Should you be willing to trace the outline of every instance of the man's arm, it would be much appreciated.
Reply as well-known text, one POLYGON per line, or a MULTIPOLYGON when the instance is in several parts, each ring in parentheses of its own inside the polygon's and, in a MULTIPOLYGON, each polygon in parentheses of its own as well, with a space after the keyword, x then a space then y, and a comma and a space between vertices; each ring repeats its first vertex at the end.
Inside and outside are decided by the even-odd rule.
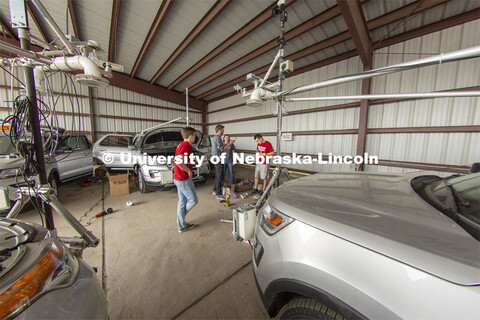
POLYGON ((269 149, 270 152, 268 152, 264 155, 268 156, 272 156, 275 155, 275 152, 272 145, 270 144, 268 149, 269 149))
POLYGON ((215 136, 215 143, 219 151, 222 153, 224 152, 224 146, 223 141, 222 141, 220 136, 216 135, 215 136))
POLYGON ((178 164, 178 167, 182 170, 188 173, 189 179, 193 179, 192 178, 193 175, 191 170, 189 169, 187 165, 182 163, 183 164, 178 164))

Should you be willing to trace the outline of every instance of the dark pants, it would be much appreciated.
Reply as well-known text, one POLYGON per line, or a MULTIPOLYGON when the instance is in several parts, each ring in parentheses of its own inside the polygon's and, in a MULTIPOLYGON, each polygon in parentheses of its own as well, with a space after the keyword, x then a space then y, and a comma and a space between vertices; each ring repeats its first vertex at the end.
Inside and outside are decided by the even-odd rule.
POLYGON ((217 195, 221 195, 222 193, 222 188, 224 184, 224 179, 225 175, 224 170, 224 165, 222 164, 215 164, 215 175, 214 190, 217 195))

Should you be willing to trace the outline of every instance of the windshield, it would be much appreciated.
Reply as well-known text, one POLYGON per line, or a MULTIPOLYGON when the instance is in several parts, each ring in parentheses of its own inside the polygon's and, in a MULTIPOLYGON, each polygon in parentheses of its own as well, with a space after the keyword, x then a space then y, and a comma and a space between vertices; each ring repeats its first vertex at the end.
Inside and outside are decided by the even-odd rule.
POLYGON ((456 207, 459 213, 469 220, 477 224, 480 224, 480 175, 470 175, 446 179, 447 186, 452 190, 452 194, 455 201, 456 207))
POLYGON ((451 218, 474 237, 480 241, 480 173, 457 176, 453 176, 442 179, 438 177, 428 176, 418 177, 412 181, 412 185, 419 195, 436 208, 451 218))
POLYGON ((1 135, 3 136, 0 136, 0 155, 7 155, 14 154, 18 154, 18 153, 15 148, 12 144, 10 140, 10 137, 1 135))
MULTIPOLYGON (((162 149, 175 149, 180 143, 184 141, 183 137, 181 136, 181 132, 169 131, 163 131, 165 132, 160 132, 148 135, 145 140, 143 147, 144 150, 162 149)), ((197 135, 195 143, 199 140, 197 135)))

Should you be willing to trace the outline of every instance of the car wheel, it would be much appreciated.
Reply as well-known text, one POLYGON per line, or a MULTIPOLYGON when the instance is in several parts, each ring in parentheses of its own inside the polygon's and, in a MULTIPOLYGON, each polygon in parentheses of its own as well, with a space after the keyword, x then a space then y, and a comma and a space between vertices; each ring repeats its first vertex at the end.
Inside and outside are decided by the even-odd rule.
POLYGON ((138 177, 138 183, 140 192, 142 193, 146 193, 150 192, 150 191, 144 179, 144 178, 140 171, 138 177))
POLYGON ((59 197, 59 190, 58 186, 59 184, 58 179, 56 175, 57 174, 51 173, 48 179, 48 183, 49 183, 51 188, 56 191, 57 197, 58 199, 59 197))
POLYGON ((283 307, 279 314, 279 319, 316 319, 339 320, 343 320, 346 318, 337 311, 317 301, 311 299, 305 298, 294 298, 288 303, 283 307))

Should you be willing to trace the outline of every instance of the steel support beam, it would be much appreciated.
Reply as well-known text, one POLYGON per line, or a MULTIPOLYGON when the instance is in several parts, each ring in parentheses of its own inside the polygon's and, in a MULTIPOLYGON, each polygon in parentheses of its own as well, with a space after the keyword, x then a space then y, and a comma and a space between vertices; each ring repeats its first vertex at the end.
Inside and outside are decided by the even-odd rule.
POLYGON ((161 5, 154 20, 146 37, 137 57, 133 66, 130 76, 134 77, 147 51, 151 45, 164 21, 174 2, 174 0, 164 0, 161 5))
POLYGON ((110 30, 109 44, 108 55, 108 61, 110 62, 114 62, 116 45, 116 37, 119 17, 121 4, 121 0, 113 0, 112 13, 111 17, 110 30))
POLYGON ((74 31, 74 34, 77 39, 81 39, 79 31, 76 17, 74 7, 73 0, 68 0, 68 9, 74 31))
POLYGON ((349 0, 337 0, 337 4, 348 27, 351 36, 363 64, 365 68, 370 68, 372 64, 372 42, 361 5, 359 1, 349 0))

